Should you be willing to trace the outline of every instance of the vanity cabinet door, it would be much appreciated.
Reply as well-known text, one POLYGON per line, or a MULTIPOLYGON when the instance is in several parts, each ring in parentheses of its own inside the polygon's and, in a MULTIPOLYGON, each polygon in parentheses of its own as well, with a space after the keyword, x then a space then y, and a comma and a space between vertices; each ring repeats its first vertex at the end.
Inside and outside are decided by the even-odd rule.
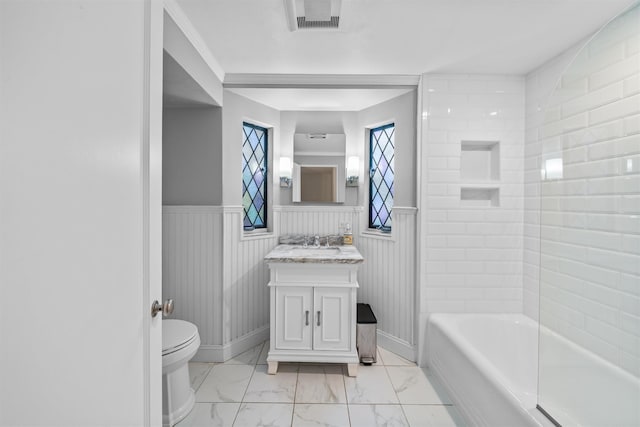
POLYGON ((350 347, 351 318, 352 292, 352 288, 328 288, 316 287, 314 291, 314 302, 313 323, 314 327, 313 342, 313 348, 316 350, 333 350, 348 351, 350 347))
POLYGON ((276 290, 276 345, 276 349, 298 350, 299 349, 312 349, 312 334, 313 314, 312 310, 313 292, 313 288, 309 287, 278 287, 276 290))

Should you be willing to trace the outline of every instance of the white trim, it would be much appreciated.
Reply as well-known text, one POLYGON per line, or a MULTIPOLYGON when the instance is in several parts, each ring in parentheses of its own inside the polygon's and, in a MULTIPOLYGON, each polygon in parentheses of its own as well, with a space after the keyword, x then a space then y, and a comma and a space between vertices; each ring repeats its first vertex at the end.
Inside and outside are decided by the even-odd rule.
POLYGON ((316 74, 270 74, 226 73, 223 83, 223 87, 228 88, 240 87, 273 88, 316 88, 320 87, 327 88, 392 88, 417 87, 420 79, 420 75, 372 75, 316 74))
POLYGON ((174 21, 202 58, 221 82, 223 82, 225 78, 225 73, 223 68, 213 55, 200 35, 197 31, 192 23, 182 9, 175 0, 164 0, 164 9, 174 21))
POLYGON ((163 213, 223 213, 224 211, 223 206, 199 205, 163 205, 162 209, 163 213))
POLYGON ((277 237, 277 235, 274 230, 262 229, 257 229, 249 231, 241 230, 241 234, 240 241, 248 241, 266 239, 273 239, 277 237))
POLYGON ((417 207, 394 206, 392 209, 392 215, 395 211, 396 214, 403 215, 417 215, 418 209, 417 207))
POLYGON ((362 212, 364 208, 361 206, 328 205, 323 205, 319 206, 315 205, 278 205, 273 207, 273 211, 284 212, 338 212, 357 213, 362 212))
POLYGON ((405 341, 399 339, 378 329, 377 332, 377 345, 382 347, 389 351, 401 356, 406 359, 415 363, 416 359, 416 354, 415 347, 405 341))
POLYGON ((269 339, 269 332, 270 330, 269 323, 227 344, 221 345, 201 345, 196 354, 192 359, 193 362, 224 362, 256 346, 269 339))

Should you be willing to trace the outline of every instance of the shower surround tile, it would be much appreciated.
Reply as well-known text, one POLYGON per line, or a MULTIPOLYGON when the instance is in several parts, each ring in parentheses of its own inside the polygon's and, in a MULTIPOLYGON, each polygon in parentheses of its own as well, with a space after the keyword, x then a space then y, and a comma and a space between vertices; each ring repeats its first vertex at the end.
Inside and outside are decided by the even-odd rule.
POLYGON ((349 405, 349 412, 351 427, 407 427, 409 426, 402 409, 401 405, 358 405, 349 405))
POLYGON ((296 404, 301 403, 346 403, 346 395, 342 369, 341 365, 301 365, 299 369, 297 386, 295 400, 296 404))
POLYGON ((241 402, 248 384, 254 371, 254 366, 242 365, 229 365, 222 364, 213 366, 209 374, 196 393, 196 402, 241 402))
POLYGON ((296 404, 294 409, 293 420, 291 426, 294 427, 341 427, 349 425, 349 416, 348 409, 346 404, 334 404, 330 405, 320 404, 296 404))
POLYGON ((444 389, 435 378, 430 375, 424 370, 416 366, 412 367, 387 367, 387 371, 401 404, 451 404, 451 401, 444 389))

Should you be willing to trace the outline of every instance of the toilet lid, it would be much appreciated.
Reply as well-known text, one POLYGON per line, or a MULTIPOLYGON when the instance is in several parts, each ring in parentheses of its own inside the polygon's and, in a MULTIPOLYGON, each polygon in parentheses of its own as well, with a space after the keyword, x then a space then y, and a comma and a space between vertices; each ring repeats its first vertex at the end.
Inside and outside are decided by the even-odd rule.
POLYGON ((170 353, 188 344, 194 340, 198 333, 197 328, 194 324, 186 321, 174 319, 163 320, 162 325, 162 333, 163 337, 162 342, 162 354, 170 353))

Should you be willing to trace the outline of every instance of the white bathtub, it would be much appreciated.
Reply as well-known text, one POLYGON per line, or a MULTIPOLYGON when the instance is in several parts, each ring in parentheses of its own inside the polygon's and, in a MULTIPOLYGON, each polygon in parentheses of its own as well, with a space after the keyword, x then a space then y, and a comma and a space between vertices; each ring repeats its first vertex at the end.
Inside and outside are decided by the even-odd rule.
MULTIPOLYGON (((528 317, 517 314, 434 314, 429 317, 427 328, 427 355, 429 367, 446 387, 455 403, 470 425, 491 427, 538 426, 554 426, 536 409, 538 380, 538 324, 528 317)), ((544 378, 541 384, 544 388, 542 406, 564 426, 578 425, 593 426, 640 426, 640 384, 638 379, 551 332, 543 330, 544 378), (567 394, 567 381, 580 386, 571 388, 567 394)))
POLYGON ((523 315, 513 314, 496 315, 490 314, 434 314, 429 317, 427 331, 427 347, 429 367, 446 387, 458 408, 471 425, 492 427, 537 426, 553 426, 536 410, 537 388, 537 323, 523 315))

